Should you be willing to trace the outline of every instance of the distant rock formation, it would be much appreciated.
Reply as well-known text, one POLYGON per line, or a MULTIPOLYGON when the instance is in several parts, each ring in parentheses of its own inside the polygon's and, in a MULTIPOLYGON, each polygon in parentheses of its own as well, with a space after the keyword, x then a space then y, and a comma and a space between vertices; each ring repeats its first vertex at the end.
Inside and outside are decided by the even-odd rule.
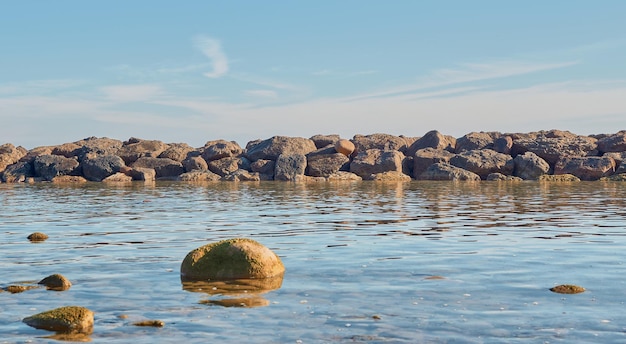
POLYGON ((456 139, 432 129, 421 137, 396 136, 387 134, 356 135, 350 140, 334 135, 316 135, 310 138, 277 136, 264 140, 251 141, 243 149, 238 143, 221 139, 208 141, 203 147, 194 148, 184 143, 166 143, 156 140, 145 140, 132 137, 126 141, 92 137, 74 142, 36 148, 29 150, 7 143, 0 146, 0 182, 8 183, 48 181, 66 183, 92 181, 118 182, 172 180, 195 182, 222 181, 258 181, 273 180, 297 182, 309 181, 350 180, 518 180, 559 180, 564 178, 541 178, 548 175, 570 175, 584 181, 603 180, 624 180, 615 176, 626 172, 626 130, 611 134, 584 136, 565 131, 555 130, 524 133, 473 132, 456 139))

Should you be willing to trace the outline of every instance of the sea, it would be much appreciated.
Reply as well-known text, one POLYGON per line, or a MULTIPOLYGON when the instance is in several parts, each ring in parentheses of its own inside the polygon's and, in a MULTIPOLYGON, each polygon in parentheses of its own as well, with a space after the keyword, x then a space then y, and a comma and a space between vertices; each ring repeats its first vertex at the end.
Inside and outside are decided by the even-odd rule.
POLYGON ((151 344, 156 343, 626 343, 626 182, 445 182, 423 181, 399 182, 234 182, 192 183, 159 181, 154 183, 0 184, 0 289, 13 285, 37 287, 20 293, 0 292, 0 343, 52 343, 71 342, 151 344), (233 283, 189 285, 180 281, 180 264, 188 252, 207 243, 238 237, 254 239, 278 254, 286 269, 282 279, 266 285, 233 283), (93 333, 85 336, 69 337, 27 326, 21 319, 43 311, 69 305, 86 307, 95 313, 93 333), (72 287, 64 291, 47 290, 36 282, 57 272, 70 280, 72 287), (586 288, 579 294, 559 294, 549 289, 568 283, 586 288), (49 235, 45 242, 31 242, 26 238, 35 231, 49 235), (137 321, 161 321, 163 326, 136 326, 137 321))

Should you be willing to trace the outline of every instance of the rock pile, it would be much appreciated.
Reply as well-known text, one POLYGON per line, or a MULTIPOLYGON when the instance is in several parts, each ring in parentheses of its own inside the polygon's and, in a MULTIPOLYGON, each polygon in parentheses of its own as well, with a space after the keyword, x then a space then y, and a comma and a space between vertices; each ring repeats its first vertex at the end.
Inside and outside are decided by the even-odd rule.
POLYGON ((39 147, 29 150, 8 143, 0 146, 0 181, 7 183, 45 181, 72 183, 89 181, 118 182, 165 180, 198 181, 252 181, 269 180, 292 181, 370 180, 547 180, 546 175, 561 175, 574 176, 554 180, 597 180, 605 178, 624 180, 619 175, 626 171, 626 130, 611 134, 584 136, 565 131, 551 130, 527 133, 473 132, 458 139, 433 130, 418 138, 385 134, 355 135, 351 140, 343 139, 336 135, 316 135, 310 138, 277 136, 264 140, 251 141, 243 148, 233 141, 219 140, 208 141, 203 147, 194 148, 184 143, 171 143, 133 138, 123 142, 115 139, 90 137, 79 141, 53 146, 39 147))

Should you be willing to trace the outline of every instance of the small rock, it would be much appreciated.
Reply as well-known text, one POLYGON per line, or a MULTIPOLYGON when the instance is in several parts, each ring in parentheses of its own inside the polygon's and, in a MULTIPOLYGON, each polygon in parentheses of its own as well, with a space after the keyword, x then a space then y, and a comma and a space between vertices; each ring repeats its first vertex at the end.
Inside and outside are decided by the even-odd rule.
POLYGON ((550 291, 557 293, 566 294, 574 294, 581 293, 585 291, 585 288, 575 285, 559 285, 552 288, 550 288, 550 291))
POLYGON ((70 288, 72 284, 67 278, 60 274, 54 274, 45 278, 38 282, 38 284, 46 286, 48 290, 62 291, 66 290, 70 288))
POLYGON ((33 315, 29 317, 24 318, 23 322, 34 328, 66 333, 84 333, 88 334, 93 331, 94 313, 90 310, 86 308, 77 306, 65 306, 33 315))
POLYGON ((162 327, 165 325, 163 321, 159 320, 143 320, 145 321, 141 321, 133 323, 134 326, 149 327, 162 327))
POLYGON ((29 290, 37 288, 38 287, 32 286, 15 285, 11 285, 6 287, 2 290, 15 294, 16 293, 20 293, 29 290))
POLYGON ((340 153, 344 155, 349 157, 354 151, 355 150, 355 146, 350 140, 344 139, 339 139, 335 144, 335 149, 337 153, 340 153))
POLYGON ((31 234, 26 238, 32 242, 39 242, 47 240, 50 237, 44 233, 40 232, 35 232, 31 234))

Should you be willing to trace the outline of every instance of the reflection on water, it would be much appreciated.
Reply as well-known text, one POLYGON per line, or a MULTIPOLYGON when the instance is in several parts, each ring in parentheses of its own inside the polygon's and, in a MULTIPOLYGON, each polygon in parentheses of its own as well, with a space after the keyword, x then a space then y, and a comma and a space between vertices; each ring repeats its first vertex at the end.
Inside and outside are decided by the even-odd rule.
POLYGON ((94 332, 88 339, 96 343, 217 342, 305 343, 352 342, 434 343, 567 342, 621 342, 626 332, 624 308, 626 184, 594 182, 569 183, 507 182, 458 183, 413 181, 404 183, 376 182, 296 183, 156 183, 61 185, 43 183, 31 185, 0 184, 1 288, 37 280, 58 272, 72 281, 72 288, 58 293, 39 288, 19 293, 0 292, 0 343, 39 342, 51 333, 26 327, 21 318, 64 305, 81 305, 96 312, 94 332), (180 285, 179 266, 186 253, 202 244, 237 237, 251 237, 278 253, 287 269, 282 280, 264 285, 244 281, 180 285), (164 328, 137 328, 117 316, 122 313, 134 318, 161 319, 165 324, 164 328), (585 293, 563 296, 549 291, 561 283, 585 286, 585 293), (49 240, 32 244, 26 237, 33 232, 47 233, 49 240))

